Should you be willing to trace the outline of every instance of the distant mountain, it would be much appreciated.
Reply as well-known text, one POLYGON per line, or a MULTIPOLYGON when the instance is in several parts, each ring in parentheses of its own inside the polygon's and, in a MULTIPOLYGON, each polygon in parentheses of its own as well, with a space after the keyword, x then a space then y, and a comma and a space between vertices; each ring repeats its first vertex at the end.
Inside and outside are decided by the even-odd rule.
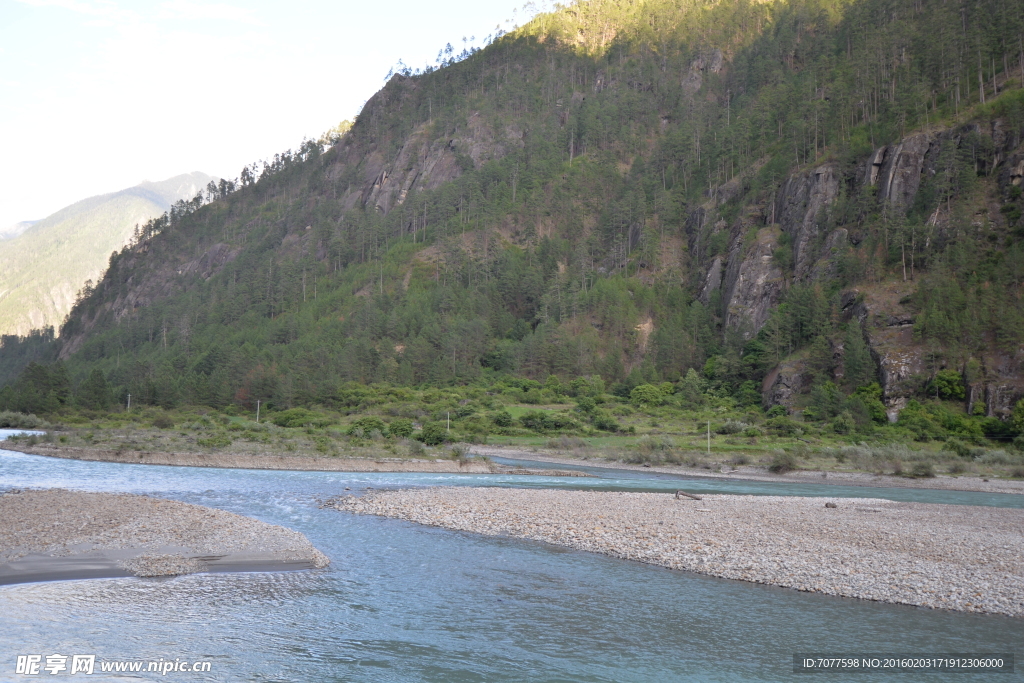
POLYGON ((0 241, 11 239, 18 236, 39 221, 21 221, 10 226, 2 228, 0 228, 0 241))
POLYGON ((111 252, 118 250, 131 238, 135 226, 160 215, 179 199, 190 199, 215 178, 198 171, 157 182, 146 182, 117 192, 91 197, 72 204, 41 220, 23 222, 0 232, 0 316, 0 334, 25 335, 32 329, 59 325, 87 280, 97 280, 105 269, 111 252))
MULTIPOLYGON (((134 405, 323 406, 352 412, 378 400, 359 385, 470 387, 450 416, 482 436, 492 428, 486 414, 509 387, 539 403, 545 386, 634 398, 633 391, 702 406, 702 391, 752 410, 750 421, 799 412, 805 421, 769 428, 874 440, 874 425, 898 418, 898 440, 1014 438, 1024 422, 1024 332, 1024 65, 1019 62, 1020 3, 864 0, 582 0, 544 15, 459 61, 417 75, 405 69, 366 102, 352 128, 326 146, 314 140, 241 173, 238 190, 184 206, 144 227, 143 240, 111 258, 104 278, 70 313, 56 342, 42 336, 0 347, 0 383, 31 359, 62 360, 57 375, 81 384, 99 370, 119 398, 131 393, 134 405)), ((397 391, 405 418, 449 417, 439 398, 420 403, 397 391)), ((31 411, 32 373, 5 405, 31 411)), ((612 418, 592 417, 596 429, 614 425, 612 418)))

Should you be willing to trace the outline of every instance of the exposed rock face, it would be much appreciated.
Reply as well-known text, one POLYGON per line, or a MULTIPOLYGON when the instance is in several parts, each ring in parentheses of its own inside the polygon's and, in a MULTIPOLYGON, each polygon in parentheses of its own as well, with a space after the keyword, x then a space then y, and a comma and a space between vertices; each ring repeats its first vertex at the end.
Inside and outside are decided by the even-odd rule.
POLYGON ((702 286, 699 298, 706 305, 709 301, 712 293, 720 288, 722 283, 722 274, 723 266, 721 257, 715 257, 709 269, 702 286))
POLYGON ((225 244, 219 243, 214 245, 198 259, 180 269, 179 274, 196 272, 204 279, 208 279, 237 257, 241 250, 237 247, 233 249, 225 244))
POLYGON ((723 52, 719 49, 713 49, 696 57, 691 63, 689 71, 682 79, 681 85, 685 94, 692 96, 699 90, 703 82, 702 72, 719 73, 723 67, 723 52))
POLYGON ((478 113, 473 111, 467 118, 466 128, 457 137, 430 139, 430 125, 421 123, 405 141, 394 159, 387 159, 377 151, 362 157, 355 157, 363 148, 354 146, 339 155, 339 165, 362 166, 363 185, 349 188, 342 202, 348 207, 371 206, 384 215, 403 203, 410 192, 434 189, 462 174, 467 158, 475 166, 503 156, 512 147, 523 146, 522 133, 511 128, 505 131, 501 141, 478 113))
MULTIPOLYGON (((977 161, 980 172, 998 166, 1000 188, 1024 184, 1024 153, 1019 150, 1024 133, 1001 120, 995 120, 988 130, 973 124, 937 133, 919 133, 874 151, 853 183, 875 188, 878 202, 904 212, 912 206, 923 183, 938 171, 942 152, 976 135, 991 137, 991 151, 982 151, 977 161)), ((865 297, 857 297, 857 292, 847 292, 840 302, 847 316, 861 322, 877 367, 885 401, 891 421, 938 369, 928 363, 925 349, 913 336, 914 311, 901 302, 918 286, 911 282, 869 288, 865 297)), ((810 172, 792 174, 777 192, 765 222, 776 220, 793 242, 794 280, 826 281, 836 276, 839 259, 852 237, 841 227, 824 236, 822 232, 843 181, 832 164, 823 164, 810 172)), ((1024 394, 1024 347, 1013 353, 990 351, 983 355, 984 377, 968 384, 968 410, 983 402, 986 415, 1008 419, 1015 404, 1024 394)), ((777 294, 766 276, 752 284, 748 275, 757 271, 746 259, 737 267, 729 263, 721 286, 729 295, 728 317, 731 325, 745 319, 755 331, 768 319, 761 311, 777 294)), ((778 404, 792 406, 794 395, 810 387, 798 360, 789 359, 781 364, 764 380, 763 397, 766 405, 778 404)))
POLYGON ((986 406, 986 415, 1004 420, 1011 418, 1016 402, 1024 397, 1024 347, 1018 347, 1013 353, 997 351, 984 355, 984 398, 986 406))
POLYGON ((824 164, 807 173, 795 174, 789 177, 781 189, 777 198, 779 222, 785 232, 791 236, 794 253, 794 279, 801 280, 807 277, 820 255, 817 242, 821 232, 821 226, 825 219, 827 210, 838 198, 840 182, 835 167, 831 164, 824 164))
POLYGON ((878 168, 877 184, 879 200, 904 210, 910 207, 920 187, 925 160, 935 138, 929 133, 920 133, 906 138, 896 145, 880 149, 873 156, 869 165, 872 169, 878 168), (883 156, 881 166, 877 166, 879 155, 883 156))
POLYGON ((1020 152, 1012 155, 1004 166, 999 176, 1000 187, 1004 189, 1009 186, 1021 186, 1024 181, 1024 152, 1020 152))
POLYGON ((868 159, 866 163, 866 171, 863 178, 863 184, 866 186, 872 186, 876 185, 884 162, 886 147, 881 147, 874 152, 868 159))
POLYGON ((927 369, 923 357, 923 349, 913 343, 913 330, 911 325, 869 326, 868 338, 872 355, 878 365, 883 392, 883 401, 887 408, 887 413, 890 421, 895 423, 899 413, 906 405, 910 397, 921 388, 921 379, 927 369))
POLYGON ((762 401, 764 406, 781 405, 792 410, 799 395, 809 390, 811 386, 812 378, 801 359, 790 358, 783 361, 768 374, 762 384, 762 401))
MULTIPOLYGON (((913 337, 914 316, 912 310, 900 302, 915 287, 914 283, 891 283, 882 287, 867 288, 865 292, 850 290, 841 295, 840 300, 845 316, 853 323, 860 323, 864 329, 872 356, 878 367, 878 374, 889 419, 894 422, 911 397, 920 392, 937 370, 950 369, 971 374, 962 367, 951 368, 929 364, 926 347, 913 337)), ((983 414, 1005 420, 1011 416, 1016 402, 1024 396, 1024 347, 1013 353, 991 350, 983 354, 977 362, 977 376, 966 378, 966 411, 973 414, 978 404, 984 406, 983 414)))
POLYGON ((738 240, 732 251, 727 272, 727 289, 728 302, 725 325, 743 330, 746 337, 751 337, 767 322, 773 309, 779 302, 784 286, 784 275, 773 260, 773 254, 778 245, 778 241, 781 231, 775 227, 759 229, 755 242, 744 253, 742 241, 738 240))
MULTIPOLYGON (((454 140, 448 141, 437 140, 430 142, 424 139, 424 130, 418 135, 412 136, 403 146, 393 164, 380 168, 372 182, 363 188, 359 195, 359 205, 374 207, 378 212, 386 214, 394 207, 402 204, 412 188, 422 189, 454 179, 462 173, 454 155, 456 147, 454 140)), ((378 164, 372 164, 375 170, 378 164)))
POLYGON ((863 291, 850 289, 839 297, 845 316, 854 324, 860 324, 863 330, 872 356, 878 368, 878 375, 889 420, 894 422, 911 397, 919 390, 929 371, 925 359, 925 348, 913 338, 913 313, 901 302, 914 287, 913 283, 894 283, 878 288, 867 288, 863 291))

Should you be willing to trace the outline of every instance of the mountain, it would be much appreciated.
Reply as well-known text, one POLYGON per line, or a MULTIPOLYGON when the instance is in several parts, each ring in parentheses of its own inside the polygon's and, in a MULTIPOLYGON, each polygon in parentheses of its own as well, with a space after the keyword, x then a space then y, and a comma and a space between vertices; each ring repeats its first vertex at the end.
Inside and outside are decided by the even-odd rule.
POLYGON ((38 221, 21 221, 5 228, 0 229, 0 241, 11 239, 18 236, 24 232, 38 221))
POLYGON ((139 240, 112 257, 106 275, 75 306, 58 339, 9 340, 0 354, 5 379, 31 358, 63 361, 74 384, 98 369, 116 391, 152 405, 320 405, 355 411, 371 399, 357 385, 525 387, 524 382, 593 383, 626 397, 639 385, 667 382, 681 395, 700 386, 740 406, 775 407, 848 434, 892 418, 906 438, 1006 436, 1024 387, 1024 313, 1021 180, 1024 175, 1024 98, 1020 8, 1004 0, 962 4, 926 0, 895 6, 886 0, 650 1, 594 0, 546 13, 474 54, 423 73, 400 72, 367 102, 352 128, 328 148, 314 141, 243 171, 238 189, 203 206, 191 205, 146 225, 139 240))
POLYGON ((155 183, 148 181, 121 191, 81 200, 41 220, 19 223, 18 231, 0 244, 0 334, 26 335, 30 330, 60 325, 86 281, 100 279, 111 253, 120 249, 131 237, 136 224, 142 224, 166 211, 175 201, 191 198, 215 178, 195 171, 155 183))

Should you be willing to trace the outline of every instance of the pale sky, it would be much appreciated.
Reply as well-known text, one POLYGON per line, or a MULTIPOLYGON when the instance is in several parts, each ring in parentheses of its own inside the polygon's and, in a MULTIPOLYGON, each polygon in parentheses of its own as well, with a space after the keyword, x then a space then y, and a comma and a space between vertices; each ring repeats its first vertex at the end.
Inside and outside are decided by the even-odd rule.
POLYGON ((282 0, 207 2, 184 0, 0 0, 0 228, 22 220, 40 219, 79 199, 195 170, 234 179, 245 164, 297 146, 305 136, 314 138, 340 121, 354 116, 400 58, 413 68, 432 61, 448 41, 460 52, 463 37, 475 36, 477 46, 500 24, 505 31, 526 21, 535 9, 521 0, 358 1, 282 0))

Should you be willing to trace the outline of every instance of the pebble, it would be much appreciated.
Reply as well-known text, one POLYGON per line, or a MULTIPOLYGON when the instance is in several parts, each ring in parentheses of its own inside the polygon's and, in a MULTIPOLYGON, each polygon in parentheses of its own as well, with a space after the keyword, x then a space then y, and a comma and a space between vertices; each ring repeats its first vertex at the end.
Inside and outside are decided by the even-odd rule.
POLYGON ((344 511, 396 518, 448 529, 528 539, 688 571, 846 597, 964 611, 998 613, 1024 618, 1024 510, 1019 509, 897 502, 879 499, 837 500, 800 497, 704 495, 700 502, 668 494, 646 493, 452 487, 383 491, 331 499, 326 505, 344 511), (834 503, 837 508, 826 510, 823 503, 834 503))
POLYGON ((131 494, 91 493, 57 489, 6 492, 0 499, 0 564, 11 562, 31 553, 64 557, 107 551, 142 550, 134 556, 118 562, 121 567, 139 576, 167 576, 203 571, 207 567, 200 557, 239 555, 269 560, 306 561, 316 567, 326 567, 330 560, 313 546, 302 533, 225 511, 169 500, 131 494), (164 552, 168 547, 177 549, 173 553, 164 552))

